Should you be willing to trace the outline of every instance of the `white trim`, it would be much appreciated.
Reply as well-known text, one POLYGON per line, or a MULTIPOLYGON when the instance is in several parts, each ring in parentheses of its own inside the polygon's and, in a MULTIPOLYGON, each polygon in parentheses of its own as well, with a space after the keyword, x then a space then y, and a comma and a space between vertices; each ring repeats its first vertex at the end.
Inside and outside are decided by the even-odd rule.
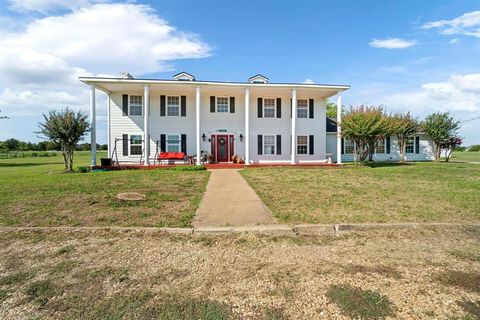
POLYGON ((342 154, 341 141, 342 137, 341 124, 342 118, 341 120, 342 102, 342 97, 340 93, 341 92, 338 92, 337 97, 337 164, 341 164, 342 162, 342 154))
POLYGON ((262 117, 266 119, 276 119, 277 117, 277 98, 267 97, 262 97, 262 117), (273 117, 266 117, 265 114, 265 99, 273 99, 274 103, 273 109, 273 117))
POLYGON ((250 93, 249 88, 245 88, 245 133, 244 137, 245 147, 245 163, 248 165, 250 162, 250 125, 249 120, 250 106, 250 93))
POLYGON ((144 115, 144 96, 141 94, 128 94, 128 116, 131 117, 143 117, 144 115), (142 100, 141 109, 141 114, 139 115, 132 115, 131 112, 131 102, 130 97, 132 96, 140 96, 142 100))
POLYGON ((107 138, 107 158, 110 158, 111 156, 111 132, 111 116, 110 112, 111 104, 111 100, 110 93, 107 93, 107 138))
POLYGON ((297 98, 297 119, 309 119, 310 114, 309 113, 309 99, 307 98, 297 98), (306 117, 301 117, 303 118, 298 117, 298 113, 299 109, 298 102, 300 100, 305 100, 307 102, 306 107, 306 117))
POLYGON ((197 165, 201 165, 201 146, 202 140, 201 142, 200 125, 200 115, 201 95, 201 89, 198 85, 196 88, 196 115, 195 113, 196 120, 195 124, 196 128, 196 163, 197 165))
POLYGON ((296 128, 297 102, 297 93, 296 89, 292 89, 292 104, 291 109, 292 107, 291 132, 291 164, 295 164, 296 160, 296 128))
POLYGON ((165 116, 168 117, 180 117, 181 115, 181 95, 165 95, 165 116), (168 99, 169 97, 178 98, 178 115, 169 115, 168 112, 168 108, 169 104, 168 103, 168 99))
POLYGON ((273 134, 267 133, 269 134, 262 134, 262 155, 269 156, 273 156, 277 155, 277 134, 273 134), (273 154, 265 154, 265 136, 273 136, 274 140, 274 150, 273 154))
POLYGON ((296 135, 296 143, 297 141, 296 149, 295 151, 297 155, 301 155, 301 156, 305 155, 309 155, 310 153, 309 147, 310 143, 309 138, 310 140, 310 135, 308 134, 300 134, 296 135), (298 141, 298 137, 305 137, 307 138, 306 147, 306 153, 298 153, 298 145, 299 147, 298 141))
POLYGON ((228 96, 215 96, 215 113, 226 114, 230 113, 230 97, 228 96), (218 109, 218 98, 226 98, 227 100, 228 109, 227 112, 219 112, 218 109))
POLYGON ((90 121, 91 129, 90 133, 91 137, 91 166, 95 166, 96 164, 96 110, 96 89, 94 84, 90 85, 90 121))
POLYGON ((144 136, 143 140, 144 140, 144 147, 145 152, 144 165, 147 166, 149 165, 150 151, 150 140, 149 121, 150 109, 149 111, 150 98, 149 93, 150 95, 150 86, 145 84, 144 91, 143 103, 144 107, 144 136))

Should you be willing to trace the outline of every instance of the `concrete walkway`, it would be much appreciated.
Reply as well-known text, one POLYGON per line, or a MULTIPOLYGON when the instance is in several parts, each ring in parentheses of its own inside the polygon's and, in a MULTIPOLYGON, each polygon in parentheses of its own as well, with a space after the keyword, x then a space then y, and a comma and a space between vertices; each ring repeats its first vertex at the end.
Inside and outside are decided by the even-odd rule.
POLYGON ((242 226, 266 224, 274 224, 275 222, 269 209, 263 203, 259 197, 243 178, 240 174, 237 169, 216 169, 211 171, 210 179, 207 185, 205 194, 196 212, 196 216, 193 221, 193 227, 238 226, 242 226))

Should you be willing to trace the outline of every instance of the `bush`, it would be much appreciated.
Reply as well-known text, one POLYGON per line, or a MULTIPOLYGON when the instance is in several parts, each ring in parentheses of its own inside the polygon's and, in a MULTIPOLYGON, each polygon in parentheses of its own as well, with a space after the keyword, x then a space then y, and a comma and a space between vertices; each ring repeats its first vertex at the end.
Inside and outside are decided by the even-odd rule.
POLYGON ((179 171, 199 171, 206 170, 205 166, 201 165, 199 166, 193 165, 195 166, 176 166, 172 169, 174 170, 179 171))
POLYGON ((81 173, 88 173, 90 169, 89 167, 85 166, 80 166, 76 169, 81 173))
POLYGON ((468 151, 472 151, 476 152, 480 151, 480 145, 473 145, 469 147, 468 151))
POLYGON ((36 152, 32 152, 31 155, 33 157, 37 157, 40 155, 36 152))

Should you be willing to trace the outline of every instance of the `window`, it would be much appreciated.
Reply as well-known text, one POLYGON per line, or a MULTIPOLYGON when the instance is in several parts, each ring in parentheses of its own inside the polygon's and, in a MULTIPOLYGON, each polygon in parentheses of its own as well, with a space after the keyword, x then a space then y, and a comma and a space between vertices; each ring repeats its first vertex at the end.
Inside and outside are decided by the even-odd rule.
POLYGON ((308 136, 297 136, 297 154, 308 154, 308 136))
POLYGON ((167 135, 166 147, 166 151, 169 152, 179 152, 181 151, 180 144, 180 139, 179 135, 167 135))
POLYGON ((375 153, 380 154, 385 153, 385 139, 382 139, 378 141, 377 144, 376 148, 375 153))
POLYGON ((298 99, 297 102, 297 118, 308 118, 308 100, 306 99, 298 99))
POLYGON ((179 116, 180 112, 179 113, 180 107, 180 98, 177 96, 167 96, 167 116, 179 116))
POLYGON ((217 97, 216 104, 216 112, 221 113, 228 113, 229 111, 229 98, 227 97, 217 97))
POLYGON ((406 142, 405 153, 414 153, 414 138, 412 137, 413 138, 408 138, 406 142))
POLYGON ((131 135, 130 138, 130 155, 141 155, 142 153, 142 136, 140 135, 131 135))
POLYGON ((267 155, 275 155, 276 142, 276 138, 275 135, 264 135, 263 138, 263 144, 264 154, 267 155))
POLYGON ((354 154, 355 152, 355 145, 353 141, 348 139, 344 139, 344 154, 354 154))
POLYGON ((142 96, 134 95, 132 95, 129 97, 130 101, 130 116, 142 116, 142 107, 143 109, 142 102, 142 96))
POLYGON ((264 118, 275 118, 276 106, 276 99, 272 98, 265 98, 264 101, 264 106, 263 110, 264 114, 264 118))

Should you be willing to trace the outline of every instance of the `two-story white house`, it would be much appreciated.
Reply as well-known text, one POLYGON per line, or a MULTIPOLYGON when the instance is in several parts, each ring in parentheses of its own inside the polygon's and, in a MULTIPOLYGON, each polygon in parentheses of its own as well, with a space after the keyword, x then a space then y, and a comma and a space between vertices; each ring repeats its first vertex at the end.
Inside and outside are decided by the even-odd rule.
POLYGON ((96 164, 95 152, 96 140, 96 131, 95 118, 96 110, 95 91, 99 90, 107 93, 108 143, 109 155, 113 155, 119 162, 149 165, 153 163, 160 152, 181 152, 196 159, 196 164, 200 163, 201 155, 207 153, 217 163, 230 162, 235 155, 247 164, 258 163, 321 163, 327 161, 326 152, 327 137, 326 122, 326 102, 328 98, 337 95, 341 106, 341 93, 350 87, 346 85, 328 85, 297 83, 271 83, 268 78, 258 74, 244 82, 199 81, 185 71, 174 76, 172 80, 137 79, 127 74, 117 78, 81 77, 79 80, 91 86, 92 152, 92 165, 96 164))

